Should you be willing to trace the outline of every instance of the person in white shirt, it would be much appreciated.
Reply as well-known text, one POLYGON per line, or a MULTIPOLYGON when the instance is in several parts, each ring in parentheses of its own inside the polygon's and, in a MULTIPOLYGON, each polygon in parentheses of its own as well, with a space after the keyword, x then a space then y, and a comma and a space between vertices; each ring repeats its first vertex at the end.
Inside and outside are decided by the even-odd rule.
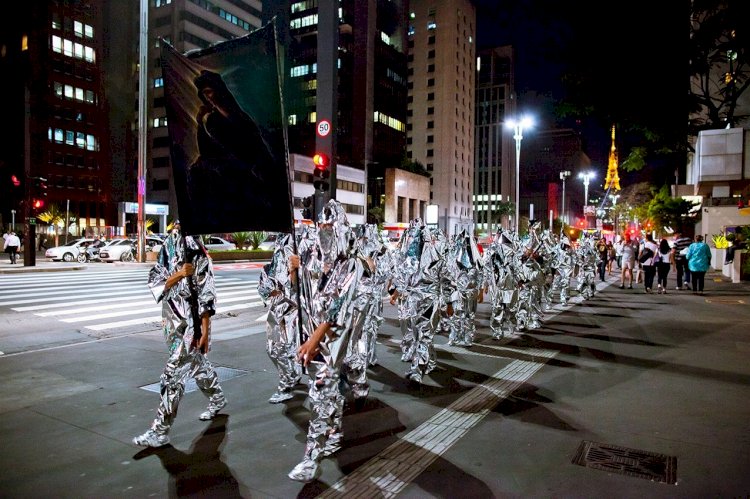
POLYGON ((654 241, 652 234, 647 234, 640 253, 639 256, 639 261, 643 264, 644 280, 644 285, 646 293, 651 293, 654 279, 656 272, 656 268, 654 258, 659 250, 658 246, 654 241))
POLYGON ((9 254, 10 264, 17 264, 17 258, 18 250, 21 244, 19 237, 14 233, 16 232, 11 231, 8 236, 5 240, 4 245, 4 251, 9 254))

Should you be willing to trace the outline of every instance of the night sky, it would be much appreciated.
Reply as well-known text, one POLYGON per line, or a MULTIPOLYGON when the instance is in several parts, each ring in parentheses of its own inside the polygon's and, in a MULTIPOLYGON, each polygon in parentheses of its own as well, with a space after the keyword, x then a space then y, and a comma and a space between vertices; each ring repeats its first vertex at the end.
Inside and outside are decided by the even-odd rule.
MULTIPOLYGON (((516 89, 519 99, 519 111, 537 115, 540 128, 573 127, 581 130, 584 142, 584 151, 592 159, 592 164, 606 169, 610 143, 611 115, 620 113, 641 117, 661 126, 667 122, 677 127, 685 127, 687 110, 682 104, 687 87, 686 58, 684 47, 687 41, 688 11, 656 12, 667 8, 645 0, 606 2, 587 0, 564 2, 553 0, 475 0, 477 11, 477 49, 507 44, 513 45, 516 52, 516 89), (603 104, 584 120, 578 122, 556 120, 551 103, 565 96, 561 78, 565 71, 574 68, 583 71, 597 82, 596 99, 603 104)), ((621 162, 638 139, 618 132, 617 145, 621 162)), ((649 175, 658 176, 664 173, 654 171, 649 175)))

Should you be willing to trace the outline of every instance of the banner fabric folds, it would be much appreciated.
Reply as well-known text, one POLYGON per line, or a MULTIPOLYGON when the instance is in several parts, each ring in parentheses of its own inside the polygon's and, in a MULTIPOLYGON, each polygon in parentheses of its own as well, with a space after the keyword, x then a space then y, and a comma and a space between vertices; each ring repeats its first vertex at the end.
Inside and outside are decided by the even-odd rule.
POLYGON ((174 183, 177 199, 180 223, 185 234, 228 233, 247 230, 291 232, 293 224, 292 205, 289 185, 288 158, 285 144, 275 35, 272 23, 245 36, 183 55, 166 42, 161 40, 161 60, 174 183))

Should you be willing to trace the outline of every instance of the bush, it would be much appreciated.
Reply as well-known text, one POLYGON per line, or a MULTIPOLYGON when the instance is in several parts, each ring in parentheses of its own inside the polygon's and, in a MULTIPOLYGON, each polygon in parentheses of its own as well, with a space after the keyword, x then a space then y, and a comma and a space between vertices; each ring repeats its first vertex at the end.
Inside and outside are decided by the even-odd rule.
POLYGON ((253 250, 257 249, 260 244, 266 239, 267 235, 265 232, 259 231, 249 232, 249 238, 248 242, 253 250))
POLYGON ((246 249, 249 244, 250 236, 250 232, 236 232, 232 234, 232 238, 238 249, 246 249))

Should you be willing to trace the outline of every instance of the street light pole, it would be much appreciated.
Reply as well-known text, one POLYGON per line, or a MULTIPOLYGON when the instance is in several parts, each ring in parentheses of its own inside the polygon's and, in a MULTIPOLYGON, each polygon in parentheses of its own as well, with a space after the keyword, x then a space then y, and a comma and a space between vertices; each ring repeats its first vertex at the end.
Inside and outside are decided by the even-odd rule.
POLYGON ((511 119, 506 122, 506 126, 513 129, 514 133, 513 137, 515 141, 516 148, 515 153, 515 217, 514 222, 516 234, 519 234, 520 202, 520 159, 521 141, 523 138, 523 130, 532 126, 533 123, 530 117, 524 117, 519 120, 511 119))
POLYGON ((614 227, 615 234, 619 233, 618 232, 617 216, 616 207, 617 201, 620 196, 620 194, 614 195, 610 194, 609 197, 611 198, 612 202, 612 209, 616 211, 615 212, 613 219, 614 227))
POLYGON ((584 218, 588 229, 588 223, 586 213, 586 208, 588 204, 588 190, 590 179, 594 177, 596 173, 590 172, 582 172, 577 176, 583 180, 584 188, 584 218))
POLYGON ((560 172, 560 178, 562 181, 562 201, 561 218, 563 225, 568 222, 567 218, 565 200, 565 182, 566 178, 570 176, 571 172, 567 170, 560 172))

